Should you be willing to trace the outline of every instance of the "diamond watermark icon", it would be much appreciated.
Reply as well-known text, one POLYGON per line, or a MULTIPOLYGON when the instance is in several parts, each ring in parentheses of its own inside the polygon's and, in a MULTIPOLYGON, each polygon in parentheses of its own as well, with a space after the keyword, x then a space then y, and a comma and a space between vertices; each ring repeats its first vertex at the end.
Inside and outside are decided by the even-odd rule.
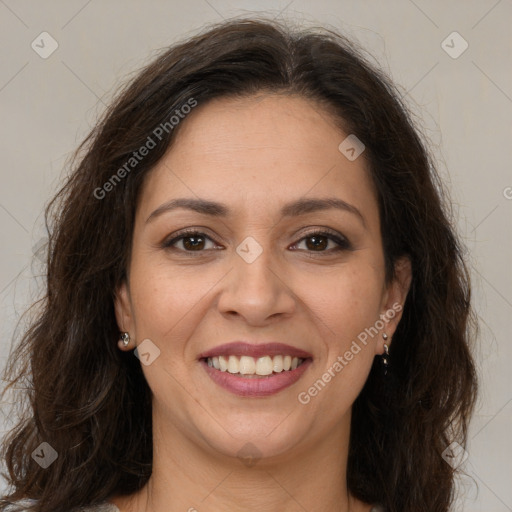
POLYGON ((252 467, 261 459, 262 455, 261 451, 252 443, 248 442, 237 452, 237 456, 242 462, 242 463, 248 467, 252 467))
POLYGON ((469 46, 468 42, 464 39, 460 33, 454 31, 447 36, 441 43, 441 48, 453 59, 457 59, 466 51, 469 46))
POLYGON ((342 141, 338 147, 339 151, 350 161, 356 160, 365 150, 365 146, 359 138, 355 135, 351 134, 342 141))
POLYGON ((442 458, 454 469, 458 468, 462 464, 466 461, 469 455, 467 451, 457 442, 452 442, 441 454, 442 458))
POLYGON ((252 237, 247 237, 237 246, 236 251, 247 263, 251 263, 255 261, 263 251, 263 249, 259 243, 252 237))
POLYGON ((58 43, 49 33, 44 31, 40 34, 32 41, 31 46, 32 48, 41 58, 46 59, 50 57, 58 48, 58 43))
POLYGON ((58 457, 58 453, 48 442, 43 442, 32 452, 31 456, 35 462, 36 462, 44 469, 48 468, 58 457))
POLYGON ((149 339, 144 339, 137 347, 134 351, 135 356, 146 366, 151 365, 160 355, 160 349, 149 339))

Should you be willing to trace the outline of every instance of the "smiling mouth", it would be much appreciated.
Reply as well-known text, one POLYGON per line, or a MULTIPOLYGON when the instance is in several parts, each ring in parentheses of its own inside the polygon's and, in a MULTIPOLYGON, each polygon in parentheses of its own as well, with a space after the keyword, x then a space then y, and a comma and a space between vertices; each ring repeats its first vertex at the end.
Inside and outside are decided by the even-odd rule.
POLYGON ((228 356, 218 356, 203 358, 202 360, 211 368, 216 370, 247 378, 256 378, 267 377, 293 371, 303 364, 306 359, 285 355, 265 356, 256 358, 249 356, 242 356, 230 355, 228 356))

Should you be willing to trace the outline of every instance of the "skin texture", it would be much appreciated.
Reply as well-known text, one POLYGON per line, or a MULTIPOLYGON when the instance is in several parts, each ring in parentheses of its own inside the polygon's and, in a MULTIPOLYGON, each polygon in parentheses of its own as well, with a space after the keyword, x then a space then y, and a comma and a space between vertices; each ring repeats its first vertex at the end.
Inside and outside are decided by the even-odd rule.
MULTIPOLYGON (((382 335, 372 336, 347 365, 306 405, 296 398, 327 371, 364 329, 372 326, 395 304, 403 305, 410 283, 410 266, 406 260, 398 262, 396 280, 386 283, 377 201, 363 155, 351 162, 337 148, 346 136, 317 104, 296 96, 263 94, 241 99, 218 99, 196 108, 183 123, 172 147, 145 181, 137 210, 128 280, 118 290, 115 307, 119 329, 130 333, 131 343, 120 350, 130 350, 147 338, 159 348, 160 356, 142 370, 153 393, 154 469, 148 485, 133 496, 110 499, 123 511, 269 511, 367 511, 371 507, 352 498, 346 490, 346 473, 351 407, 364 384, 375 356, 384 352, 382 335), (273 396, 255 398, 235 396, 212 381, 198 360, 199 353, 235 339, 258 343, 278 341, 304 349, 313 355, 313 362, 298 382, 273 396), (352 212, 328 209, 290 218, 279 216, 280 208, 291 200, 334 197, 356 206, 364 220, 352 212), (221 218, 179 208, 145 220, 164 202, 181 197, 206 199, 227 204, 231 215, 221 218), (190 239, 177 240, 174 251, 161 245, 184 228, 194 228, 208 236, 201 251, 185 248, 190 239), (337 243, 324 237, 318 249, 307 234, 329 228, 349 240, 350 248, 336 251, 337 243), (250 235, 264 251, 250 264, 240 257, 235 248, 250 235), (249 468, 236 454, 247 443, 251 443, 257 459, 249 468)), ((400 317, 399 311, 381 330, 389 335, 389 345, 400 317)))

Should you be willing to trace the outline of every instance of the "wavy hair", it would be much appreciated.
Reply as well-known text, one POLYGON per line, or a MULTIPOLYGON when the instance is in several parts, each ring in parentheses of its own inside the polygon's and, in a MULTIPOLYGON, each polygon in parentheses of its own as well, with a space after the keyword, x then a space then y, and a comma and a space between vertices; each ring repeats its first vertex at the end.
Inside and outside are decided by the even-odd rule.
POLYGON ((347 476, 349 491, 364 502, 381 502, 388 512, 441 512, 449 510, 454 497, 454 470, 441 456, 447 446, 455 441, 465 447, 468 423, 475 403, 477 380, 470 347, 477 329, 470 301, 470 283, 464 250, 454 230, 450 204, 440 182, 430 153, 395 85, 354 44, 335 31, 321 28, 299 29, 278 22, 258 19, 236 19, 208 27, 203 32, 165 49, 125 85, 75 153, 67 179, 45 210, 49 236, 45 294, 5 368, 6 389, 22 388, 25 407, 19 406, 17 423, 2 442, 9 491, 0 502, 0 511, 16 499, 33 498, 35 512, 66 512, 72 507, 99 503, 114 494, 132 494, 146 483, 152 472, 152 425, 150 391, 137 358, 116 348, 119 332, 114 313, 114 293, 127 274, 137 201, 144 179, 166 152, 184 122, 153 137, 156 146, 117 181, 111 180, 156 129, 194 100, 203 105, 213 98, 244 97, 263 92, 298 95, 323 106, 344 132, 354 134, 364 143, 369 172, 377 191, 387 279, 392 280, 396 260, 406 254, 412 262, 412 283, 390 351, 391 369, 384 376, 376 358, 366 384, 353 405, 347 476), (50 444, 59 456, 44 470, 30 456, 42 441, 50 444))

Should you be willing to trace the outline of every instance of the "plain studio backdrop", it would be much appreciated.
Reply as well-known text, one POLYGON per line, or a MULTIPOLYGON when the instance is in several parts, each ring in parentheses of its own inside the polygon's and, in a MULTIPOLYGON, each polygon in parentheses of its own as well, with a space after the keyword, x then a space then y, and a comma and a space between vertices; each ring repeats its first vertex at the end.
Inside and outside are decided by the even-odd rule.
MULTIPOLYGON (((477 413, 471 426, 466 461, 462 464, 467 475, 459 481, 465 496, 458 501, 458 509, 468 512, 512 512, 512 381, 510 367, 512 359, 512 222, 511 121, 512 107, 512 39, 510 35, 512 8, 511 0, 395 0, 391 1, 303 0, 231 0, 144 1, 55 0, 37 3, 29 0, 0 0, 0 101, 1 108, 0 219, 1 235, 0 256, 0 364, 4 365, 19 315, 40 292, 42 250, 46 236, 41 212, 61 181, 67 159, 93 125, 125 76, 147 63, 155 51, 197 31, 205 24, 236 16, 259 13, 308 25, 331 25, 360 44, 400 87, 403 95, 438 160, 440 173, 451 190, 455 218, 464 241, 470 252, 475 306, 482 323, 476 354, 481 384, 477 413)), ((11 418, 0 415, 0 428, 5 431, 11 424, 11 418)))

